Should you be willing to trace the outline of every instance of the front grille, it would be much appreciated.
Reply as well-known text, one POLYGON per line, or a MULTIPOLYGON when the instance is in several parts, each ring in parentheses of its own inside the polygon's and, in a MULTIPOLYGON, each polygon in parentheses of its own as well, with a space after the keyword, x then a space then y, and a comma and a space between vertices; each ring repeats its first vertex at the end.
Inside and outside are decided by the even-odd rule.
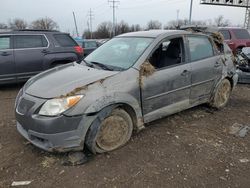
POLYGON ((17 111, 22 114, 26 114, 34 105, 35 103, 24 98, 23 97, 20 101, 20 102, 17 108, 17 111))

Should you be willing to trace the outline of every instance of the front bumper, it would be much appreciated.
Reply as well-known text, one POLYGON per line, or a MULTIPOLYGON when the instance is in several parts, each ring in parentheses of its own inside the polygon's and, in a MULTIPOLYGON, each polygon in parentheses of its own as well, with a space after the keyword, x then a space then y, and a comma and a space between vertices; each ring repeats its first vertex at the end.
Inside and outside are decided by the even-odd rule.
POLYGON ((38 98, 25 94, 17 101, 16 113, 17 127, 18 132, 29 141, 36 146, 44 150, 51 152, 57 152, 78 151, 83 150, 85 138, 88 129, 92 123, 96 116, 88 116, 84 115, 72 117, 62 115, 55 117, 47 117, 38 115, 37 112, 41 106, 46 100, 38 98))
POLYGON ((249 84, 250 82, 250 72, 244 72, 238 69, 237 72, 239 76, 239 78, 238 82, 240 83, 244 83, 249 84))

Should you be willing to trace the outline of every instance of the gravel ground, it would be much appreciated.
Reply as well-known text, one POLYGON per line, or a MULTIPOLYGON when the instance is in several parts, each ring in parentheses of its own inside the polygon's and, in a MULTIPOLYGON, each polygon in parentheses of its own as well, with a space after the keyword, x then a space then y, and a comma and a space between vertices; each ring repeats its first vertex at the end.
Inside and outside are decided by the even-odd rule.
POLYGON ((132 139, 127 145, 120 149, 110 153, 95 156, 90 162, 81 166, 70 167, 62 165, 62 161, 66 156, 62 154, 51 154, 40 150, 29 143, 25 140, 17 133, 15 125, 14 110, 13 108, 15 97, 21 86, 5 86, 0 89, 0 178, 0 187, 10 187, 13 181, 33 181, 27 187, 145 187, 219 187, 250 187, 250 132, 243 138, 230 134, 230 130, 235 123, 246 125, 250 125, 250 86, 246 85, 239 85, 233 93, 230 101, 227 107, 220 111, 215 111, 206 106, 202 105, 154 122, 149 124, 146 129, 139 133, 134 135, 132 139))

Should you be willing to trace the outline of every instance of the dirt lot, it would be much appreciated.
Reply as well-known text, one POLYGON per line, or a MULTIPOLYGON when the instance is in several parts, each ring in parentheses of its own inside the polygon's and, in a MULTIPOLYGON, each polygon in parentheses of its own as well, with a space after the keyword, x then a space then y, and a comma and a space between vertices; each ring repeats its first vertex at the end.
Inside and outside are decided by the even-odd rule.
POLYGON ((36 148, 24 140, 16 131, 14 113, 13 114, 14 99, 20 86, 5 87, 0 89, 0 187, 9 187, 13 181, 19 181, 28 180, 32 181, 28 187, 172 187, 250 187, 250 163, 246 159, 250 160, 250 132, 246 137, 242 138, 229 134, 229 130, 235 122, 245 125, 250 125, 250 86, 244 85, 239 85, 233 93, 231 100, 227 107, 221 111, 214 111, 205 106, 200 106, 152 123, 144 130, 138 134, 134 135, 131 141, 124 147, 111 153, 99 155, 85 165, 73 167, 68 167, 61 164, 64 155, 55 155, 44 152, 36 148))

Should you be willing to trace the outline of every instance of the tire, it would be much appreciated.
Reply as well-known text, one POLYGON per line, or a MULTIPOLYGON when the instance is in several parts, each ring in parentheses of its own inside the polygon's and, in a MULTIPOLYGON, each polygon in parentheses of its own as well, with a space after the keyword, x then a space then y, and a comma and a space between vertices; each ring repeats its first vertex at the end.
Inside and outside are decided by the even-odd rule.
POLYGON ((111 111, 108 115, 101 120, 98 121, 98 117, 91 126, 87 134, 85 142, 88 147, 89 150, 93 153, 103 153, 112 151, 121 147, 127 143, 130 139, 132 134, 133 128, 133 123, 132 119, 128 113, 124 110, 120 108, 116 108, 111 111))
POLYGON ((221 108, 225 107, 229 100, 231 93, 232 90, 230 81, 227 79, 223 79, 225 80, 222 80, 220 84, 218 86, 216 90, 212 99, 212 103, 211 101, 210 106, 211 106, 217 109, 221 109, 221 108))

